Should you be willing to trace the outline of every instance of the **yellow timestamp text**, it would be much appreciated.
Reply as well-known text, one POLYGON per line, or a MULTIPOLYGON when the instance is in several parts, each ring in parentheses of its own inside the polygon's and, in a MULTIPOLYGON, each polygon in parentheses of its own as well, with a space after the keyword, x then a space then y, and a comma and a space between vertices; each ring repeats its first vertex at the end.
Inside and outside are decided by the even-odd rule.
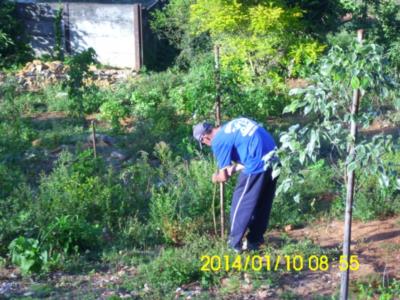
POLYGON ((274 256, 268 255, 238 255, 234 256, 226 255, 204 255, 200 258, 202 265, 200 270, 204 272, 210 272, 229 271, 233 270, 240 271, 303 271, 307 270, 314 271, 327 271, 332 267, 337 267, 340 271, 344 271, 348 270, 353 271, 357 271, 360 266, 358 258, 356 255, 351 255, 348 260, 346 256, 340 256, 338 261, 325 255, 318 256, 316 255, 312 255, 306 258, 301 255, 278 255, 274 256))

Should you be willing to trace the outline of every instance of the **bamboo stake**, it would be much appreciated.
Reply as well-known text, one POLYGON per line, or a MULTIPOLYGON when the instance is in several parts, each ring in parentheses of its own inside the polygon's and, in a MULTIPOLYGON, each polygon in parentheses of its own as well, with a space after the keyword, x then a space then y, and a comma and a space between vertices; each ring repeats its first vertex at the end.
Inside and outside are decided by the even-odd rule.
POLYGON ((92 129, 92 140, 93 148, 94 158, 98 157, 97 156, 96 145, 96 137, 95 122, 93 119, 91 123, 92 129))
POLYGON ((217 228, 216 218, 215 209, 215 202, 217 186, 218 185, 214 184, 214 188, 212 202, 212 215, 213 221, 214 233, 216 237, 218 233, 217 228))
MULTIPOLYGON (((350 271, 350 252, 351 236, 352 214, 352 209, 354 196, 355 176, 355 170, 351 170, 347 172, 347 186, 346 201, 344 233, 343 250, 343 258, 347 263, 346 267, 341 273, 341 282, 340 299, 344 300, 348 299, 349 273, 350 271)), ((352 116, 350 126, 350 134, 351 140, 350 142, 348 155, 351 157, 353 162, 355 158, 355 147, 357 136, 357 124, 356 117, 358 113, 361 95, 359 89, 355 89, 353 93, 351 112, 352 116)), ((357 32, 358 43, 362 43, 363 37, 363 30, 359 29, 357 32)))
MULTIPOLYGON (((219 45, 215 45, 214 49, 215 63, 215 75, 216 93, 215 114, 216 122, 216 126, 220 126, 221 124, 221 105, 220 82, 220 77, 219 54, 219 45)), ((224 237, 225 228, 224 207, 224 185, 221 181, 220 186, 220 208, 221 236, 222 240, 224 237)))

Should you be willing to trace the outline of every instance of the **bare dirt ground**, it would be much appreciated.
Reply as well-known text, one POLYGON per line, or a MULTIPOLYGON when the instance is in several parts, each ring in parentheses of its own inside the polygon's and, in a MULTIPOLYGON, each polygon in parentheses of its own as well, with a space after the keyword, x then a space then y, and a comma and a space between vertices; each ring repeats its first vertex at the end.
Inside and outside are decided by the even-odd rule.
MULTIPOLYGON (((390 278, 400 279, 400 216, 363 223, 355 220, 352 229, 352 254, 357 255, 360 265, 359 269, 350 273, 351 281, 360 280, 369 276, 374 276, 386 280, 390 278)), ((340 272, 337 261, 333 261, 329 263, 329 268, 326 272, 308 270, 300 272, 287 273, 282 278, 279 284, 279 288, 262 287, 255 291, 247 290, 244 285, 239 295, 230 295, 228 299, 246 299, 250 300, 275 299, 310 299, 337 294, 340 281, 340 272), (291 298, 286 296, 290 292, 291 298)), ((118 284, 125 275, 135 276, 135 268, 122 267, 112 271, 96 272, 86 275, 69 275, 56 273, 51 275, 46 285, 53 287, 51 291, 40 294, 34 293, 41 298, 52 299, 64 299, 62 295, 69 297, 83 297, 86 291, 91 293, 97 299, 106 299, 114 295, 123 298, 132 299, 132 293, 110 289, 108 284, 118 284), (55 298, 54 293, 59 295, 55 298), (79 293, 75 294, 74 289, 79 293)), ((292 230, 287 232, 290 238, 299 241, 310 238, 315 244, 327 249, 340 249, 343 236, 343 222, 335 220, 330 222, 318 222, 304 228, 292 230)), ((7 290, 9 294, 19 297, 30 296, 32 292, 30 287, 36 283, 29 279, 21 278, 17 269, 0 269, 0 295, 0 299, 10 299, 1 293, 7 290)), ((269 233, 267 243, 279 243, 283 231, 274 231, 269 233)), ((393 295, 393 299, 400 299, 400 295, 393 295)))
MULTIPOLYGON (((353 222, 352 231, 352 242, 351 249, 352 255, 357 255, 360 266, 358 270, 350 273, 350 280, 361 280, 370 276, 375 276, 385 280, 392 278, 400 279, 400 216, 363 223, 358 221, 353 222)), ((338 262, 329 263, 330 267, 327 272, 317 272, 309 271, 303 272, 297 276, 289 276, 282 281, 282 289, 292 291, 303 299, 315 299, 315 295, 331 295, 338 291, 340 280, 340 273, 338 262)), ((343 238, 343 221, 335 221, 327 223, 323 221, 304 228, 287 232, 290 237, 297 240, 310 239, 315 243, 324 248, 340 248, 343 238)), ((280 232, 273 232, 270 236, 271 241, 279 237, 280 232)), ((393 295, 395 299, 400 299, 400 295, 393 295)))

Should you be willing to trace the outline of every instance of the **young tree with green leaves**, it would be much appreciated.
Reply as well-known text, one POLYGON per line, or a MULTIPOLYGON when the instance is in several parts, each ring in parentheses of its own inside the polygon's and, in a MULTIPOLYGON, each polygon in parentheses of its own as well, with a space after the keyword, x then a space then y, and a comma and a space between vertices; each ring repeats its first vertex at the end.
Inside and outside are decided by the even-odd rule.
POLYGON ((370 138, 357 138, 357 130, 359 126, 367 127, 376 115, 375 109, 390 100, 390 93, 395 93, 400 85, 389 78, 388 64, 384 56, 383 48, 374 44, 363 44, 355 42, 345 50, 339 47, 333 47, 325 58, 321 62, 320 72, 310 79, 310 85, 305 88, 292 90, 290 94, 297 98, 285 109, 285 112, 301 112, 307 120, 307 125, 303 126, 297 125, 293 126, 280 137, 282 145, 279 151, 282 157, 282 165, 291 170, 289 174, 297 174, 285 179, 278 188, 278 192, 288 190, 294 181, 306 181, 300 170, 310 162, 315 162, 322 153, 330 152, 334 166, 338 169, 343 162, 346 173, 343 182, 346 186, 346 206, 345 219, 348 231, 345 236, 342 260, 345 265, 343 266, 341 299, 347 299, 349 271, 350 265, 351 217, 356 174, 355 170, 360 170, 365 174, 378 175, 382 188, 387 188, 391 185, 396 185, 400 190, 400 180, 392 165, 384 161, 384 154, 396 151, 399 143, 394 143, 391 136, 382 134, 370 138), (362 95, 361 103, 358 101, 362 95), (293 169, 296 165, 297 171, 293 169))

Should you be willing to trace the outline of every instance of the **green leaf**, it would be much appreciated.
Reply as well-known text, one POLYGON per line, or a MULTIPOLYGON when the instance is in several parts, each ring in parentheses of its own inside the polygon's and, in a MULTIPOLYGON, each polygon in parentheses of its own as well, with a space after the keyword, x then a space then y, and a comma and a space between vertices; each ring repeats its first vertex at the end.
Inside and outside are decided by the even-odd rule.
POLYGON ((349 173, 355 170, 357 166, 357 165, 356 161, 353 161, 349 163, 347 167, 347 172, 349 173))
POLYGON ((357 89, 360 88, 360 81, 358 77, 357 76, 353 76, 351 80, 351 85, 353 89, 357 89))
POLYGON ((304 115, 306 115, 310 113, 312 109, 312 106, 311 105, 307 105, 306 107, 305 105, 304 111, 304 115))
POLYGON ((28 259, 24 257, 21 257, 21 262, 20 267, 23 273, 27 273, 32 270, 31 269, 35 263, 35 260, 33 259, 28 259))
POLYGON ((276 191, 276 195, 280 194, 282 192, 287 192, 292 185, 293 183, 292 184, 292 179, 288 178, 284 179, 283 181, 278 187, 276 191))
POLYGON ((371 79, 368 77, 364 77, 363 79, 362 77, 361 83, 361 87, 364 89, 368 88, 371 84, 371 79))
POLYGON ((300 152, 299 156, 299 160, 302 165, 304 164, 305 159, 306 155, 306 151, 301 151, 303 152, 300 152))
POLYGON ((296 194, 293 199, 295 203, 299 204, 300 202, 300 194, 296 194))
POLYGON ((389 177, 385 174, 381 174, 381 176, 379 178, 379 182, 382 187, 386 187, 386 189, 389 185, 389 177))
POLYGON ((273 179, 277 178, 280 174, 281 172, 281 168, 277 167, 279 168, 273 168, 272 174, 271 175, 273 179))
POLYGON ((284 108, 283 113, 284 114, 286 113, 290 113, 294 112, 298 109, 300 105, 299 106, 299 102, 298 100, 294 100, 294 101, 284 108))

